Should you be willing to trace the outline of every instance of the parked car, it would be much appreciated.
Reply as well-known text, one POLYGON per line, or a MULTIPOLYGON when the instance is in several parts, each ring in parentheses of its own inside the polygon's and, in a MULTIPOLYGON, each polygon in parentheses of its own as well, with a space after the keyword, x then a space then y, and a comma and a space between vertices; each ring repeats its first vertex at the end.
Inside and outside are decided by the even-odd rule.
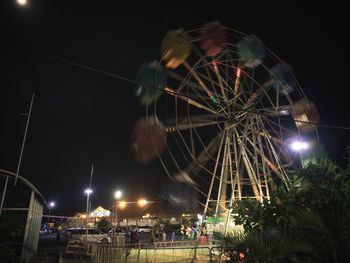
MULTIPOLYGON (((116 228, 115 231, 115 235, 124 235, 126 238, 128 235, 128 230, 125 228, 119 227, 121 228, 116 228)), ((112 228, 108 230, 108 234, 111 235, 113 234, 113 228, 112 228)))
POLYGON ((136 228, 138 233, 148 233, 152 231, 153 229, 153 227, 151 226, 137 226, 137 228, 136 228))
POLYGON ((64 236, 68 239, 73 239, 89 241, 93 242, 106 243, 110 243, 111 239, 109 235, 97 229, 93 229, 79 228, 69 228, 64 231, 64 236), (87 233, 86 235, 86 231, 87 229, 87 233))

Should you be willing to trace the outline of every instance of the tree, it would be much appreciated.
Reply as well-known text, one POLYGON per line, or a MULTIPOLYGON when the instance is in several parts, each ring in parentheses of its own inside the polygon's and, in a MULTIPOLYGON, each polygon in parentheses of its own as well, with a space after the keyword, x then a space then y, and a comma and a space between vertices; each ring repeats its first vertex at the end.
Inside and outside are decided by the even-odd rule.
POLYGON ((102 231, 105 232, 107 232, 109 229, 111 225, 109 221, 107 219, 103 218, 97 223, 97 228, 102 231))
MULTIPOLYGON (((288 189, 283 185, 273 187, 270 200, 264 199, 262 203, 252 199, 248 199, 236 202, 233 207, 233 216, 236 224, 243 224, 248 236, 254 237, 248 246, 250 251, 249 255, 260 255, 267 262, 273 262, 257 251, 272 251, 275 245, 285 244, 287 250, 292 251, 292 245, 297 243, 301 240, 307 241, 317 252, 318 262, 350 262, 347 255, 350 238, 350 150, 348 147, 346 159, 347 163, 345 169, 337 165, 329 159, 324 159, 316 163, 310 163, 307 167, 296 172, 289 171, 290 178, 288 189)), ((277 251, 283 251, 280 247, 277 251)))

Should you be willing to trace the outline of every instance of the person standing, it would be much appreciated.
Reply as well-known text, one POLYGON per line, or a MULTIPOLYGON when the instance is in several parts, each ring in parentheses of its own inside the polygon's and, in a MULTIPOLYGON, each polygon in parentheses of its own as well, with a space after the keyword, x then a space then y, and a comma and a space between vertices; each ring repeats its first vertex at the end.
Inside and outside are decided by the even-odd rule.
POLYGON ((186 235, 189 240, 190 238, 191 232, 191 228, 188 226, 186 229, 186 235))
POLYGON ((133 229, 130 231, 130 243, 133 244, 134 243, 135 233, 133 229))
POLYGON ((164 230, 162 236, 163 234, 163 242, 166 242, 166 232, 164 230))
POLYGON ((61 234, 59 230, 58 229, 56 236, 56 243, 59 243, 60 242, 61 234))
POLYGON ((156 242, 159 241, 159 231, 157 228, 155 235, 155 240, 156 242))
POLYGON ((173 230, 171 237, 172 242, 174 242, 176 237, 175 233, 173 230))
POLYGON ((150 243, 154 243, 154 234, 153 230, 151 230, 150 237, 150 243))
POLYGON ((182 223, 180 230, 181 234, 181 240, 184 240, 185 231, 185 227, 182 223))
POLYGON ((138 243, 139 242, 139 238, 138 233, 139 232, 135 231, 134 239, 134 243, 138 243))

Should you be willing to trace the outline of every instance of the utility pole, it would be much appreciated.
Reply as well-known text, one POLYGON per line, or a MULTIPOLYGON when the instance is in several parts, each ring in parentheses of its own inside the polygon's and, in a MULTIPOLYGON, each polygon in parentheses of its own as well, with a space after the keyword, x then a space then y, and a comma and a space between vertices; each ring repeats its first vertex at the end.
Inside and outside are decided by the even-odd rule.
POLYGON ((90 177, 89 188, 85 190, 86 195, 87 194, 86 211, 86 223, 85 225, 86 229, 85 233, 86 231, 86 239, 87 237, 88 231, 87 226, 88 228, 88 218, 90 213, 89 212, 89 196, 92 192, 91 186, 92 178, 94 171, 94 167, 92 163, 90 177))

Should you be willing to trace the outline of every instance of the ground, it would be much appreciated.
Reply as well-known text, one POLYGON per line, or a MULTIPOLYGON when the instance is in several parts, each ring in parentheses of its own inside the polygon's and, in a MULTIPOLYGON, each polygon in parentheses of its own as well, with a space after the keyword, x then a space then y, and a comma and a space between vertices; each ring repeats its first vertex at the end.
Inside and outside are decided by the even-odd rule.
MULTIPOLYGON (((189 240, 185 239, 183 244, 181 241, 181 236, 176 236, 176 241, 180 241, 176 246, 172 245, 170 232, 167 236, 167 243, 158 243, 156 251, 151 244, 146 245, 149 248, 143 248, 140 253, 139 250, 131 250, 128 256, 128 261, 133 262, 145 262, 151 260, 161 262, 167 258, 180 258, 182 257, 191 258, 193 254, 193 247, 182 248, 189 240)), ((50 263, 59 262, 59 254, 63 263, 91 262, 91 258, 77 258, 71 255, 69 256, 64 252, 66 251, 67 239, 63 237, 58 241, 56 239, 56 234, 41 234, 39 238, 38 251, 38 257, 40 258, 40 262, 50 263)), ((141 243, 145 244, 150 242, 150 233, 139 234, 141 243)), ((203 254, 207 255, 209 250, 206 248, 201 248, 199 254, 203 254)), ((125 240, 128 246, 130 239, 125 240)), ((161 236, 159 241, 163 241, 161 236)))

